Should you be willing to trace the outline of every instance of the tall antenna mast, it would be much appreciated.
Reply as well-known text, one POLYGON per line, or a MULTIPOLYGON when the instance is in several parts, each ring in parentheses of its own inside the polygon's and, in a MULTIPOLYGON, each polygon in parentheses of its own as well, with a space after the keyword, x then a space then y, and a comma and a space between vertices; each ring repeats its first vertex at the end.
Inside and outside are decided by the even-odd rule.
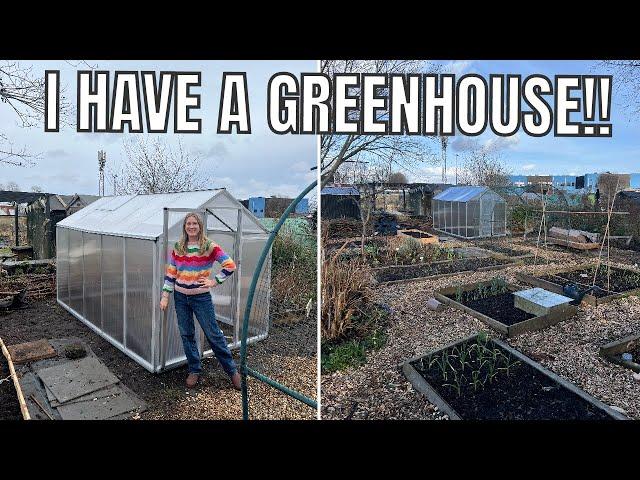
POLYGON ((104 168, 106 164, 106 152, 102 151, 98 151, 99 178, 99 196, 105 196, 104 177, 104 168))
POLYGON ((447 173, 446 156, 446 152, 448 140, 448 137, 444 136, 441 136, 441 141, 443 160, 442 177, 442 181, 445 185, 447 182, 447 173))

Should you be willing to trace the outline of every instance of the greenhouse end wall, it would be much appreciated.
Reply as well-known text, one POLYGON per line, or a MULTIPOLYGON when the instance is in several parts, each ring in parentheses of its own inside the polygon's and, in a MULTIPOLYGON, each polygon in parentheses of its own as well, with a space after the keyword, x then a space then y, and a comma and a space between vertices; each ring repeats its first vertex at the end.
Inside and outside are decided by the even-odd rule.
POLYGON ((493 191, 487 189, 473 198, 463 201, 432 199, 432 206, 433 228, 438 231, 456 237, 471 239, 506 235, 506 205, 503 199, 493 191))

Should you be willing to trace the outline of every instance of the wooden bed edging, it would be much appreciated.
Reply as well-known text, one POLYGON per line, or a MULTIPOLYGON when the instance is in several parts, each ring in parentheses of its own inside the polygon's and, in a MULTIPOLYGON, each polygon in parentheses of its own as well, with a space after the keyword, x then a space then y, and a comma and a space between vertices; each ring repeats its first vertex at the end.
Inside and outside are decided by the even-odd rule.
MULTIPOLYGON (((453 420, 474 420, 472 419, 463 419, 420 374, 411 364, 414 361, 429 355, 434 355, 443 350, 474 340, 478 334, 474 334, 463 339, 450 343, 445 346, 411 358, 405 361, 402 365, 402 370, 408 380, 416 390, 426 396, 427 399, 445 413, 453 420)), ((497 345, 523 362, 534 368, 554 381, 598 408, 603 410, 615 420, 630 420, 628 417, 617 411, 546 368, 531 359, 509 345, 498 339, 489 337, 489 339, 497 345)))
MULTIPOLYGON (((640 287, 623 292, 611 292, 611 294, 603 297, 596 297, 590 293, 585 295, 582 300, 582 303, 595 307, 599 305, 607 303, 617 299, 632 295, 640 295, 640 287)), ((517 279, 527 284, 535 286, 563 295, 563 290, 561 285, 556 283, 545 280, 533 275, 520 272, 516 272, 515 275, 517 279)), ((550 274, 545 274, 557 276, 559 274, 572 272, 595 266, 595 264, 587 264, 566 269, 550 274)), ((611 265, 611 267, 621 270, 625 270, 638 273, 635 269, 619 267, 611 265)), ((578 282, 573 282, 586 287, 591 286, 578 282)), ((604 262, 602 265, 607 266, 604 262)))
MULTIPOLYGON (((473 270, 467 270, 442 274, 438 274, 429 276, 411 278, 407 279, 395 280, 380 282, 376 280, 377 285, 387 285, 413 282, 417 281, 434 280, 436 279, 465 274, 495 270, 499 270, 516 265, 521 265, 523 261, 513 261, 509 260, 508 263, 483 267, 473 270)), ((378 267, 370 270, 380 270, 384 268, 397 268, 393 266, 388 266, 386 267, 378 267)), ((419 264, 413 264, 415 265, 397 266, 398 267, 403 267, 416 266, 419 264)))
MULTIPOLYGON (((523 333, 543 329, 556 324, 566 319, 570 318, 577 313, 578 307, 573 305, 566 305, 561 309, 555 312, 545 315, 537 316, 512 325, 507 325, 448 297, 447 295, 455 294, 457 287, 453 286, 434 291, 434 297, 441 302, 463 311, 480 320, 495 330, 509 337, 513 337, 523 333)), ((464 292, 476 289, 479 285, 486 286, 491 286, 491 281, 481 281, 460 286, 464 292)), ((512 284, 507 284, 507 288, 513 293, 522 289, 512 284)))
POLYGON ((626 361, 621 359, 618 355, 628 350, 631 344, 637 341, 640 343, 640 334, 633 335, 630 335, 621 339, 613 341, 600 347, 599 351, 599 355, 611 362, 633 370, 635 372, 640 373, 640 364, 636 358, 636 361, 626 361))

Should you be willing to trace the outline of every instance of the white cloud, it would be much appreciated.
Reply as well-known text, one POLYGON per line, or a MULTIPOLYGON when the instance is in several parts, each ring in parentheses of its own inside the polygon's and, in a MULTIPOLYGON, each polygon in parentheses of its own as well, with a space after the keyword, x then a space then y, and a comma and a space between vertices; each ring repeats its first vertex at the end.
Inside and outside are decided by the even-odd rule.
POLYGON ((484 142, 483 147, 484 152, 490 152, 495 153, 503 150, 507 150, 514 149, 520 142, 520 138, 518 134, 506 137, 498 137, 498 136, 491 138, 484 142))
POLYGON ((530 164, 526 164, 521 167, 521 170, 525 171, 529 171, 533 170, 536 166, 537 165, 532 163, 530 164))

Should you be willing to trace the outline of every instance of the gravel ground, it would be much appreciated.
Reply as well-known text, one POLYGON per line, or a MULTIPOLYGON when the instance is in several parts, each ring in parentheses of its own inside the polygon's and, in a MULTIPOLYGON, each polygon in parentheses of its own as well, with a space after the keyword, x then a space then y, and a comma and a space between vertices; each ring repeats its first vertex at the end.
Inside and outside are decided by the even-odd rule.
MULTIPOLYGON (((514 266, 497 272, 480 272, 405 284, 380 286, 375 300, 387 303, 393 310, 386 345, 377 351, 370 352, 366 365, 322 376, 322 419, 441 419, 447 417, 411 387, 398 366, 406 359, 443 346, 481 330, 486 330, 496 337, 501 336, 475 318, 461 311, 448 307, 439 313, 427 310, 426 303, 436 289, 453 285, 491 279, 497 274, 516 284, 514 274, 519 271, 536 274, 548 273, 550 268, 563 269, 593 261, 590 255, 541 250, 537 266, 529 265, 514 266)), ((623 408, 632 418, 640 419, 640 382, 633 380, 632 371, 610 363, 599 357, 598 347, 608 342, 640 331, 640 297, 628 297, 596 307, 581 306, 576 317, 542 331, 527 333, 506 341, 605 403, 623 408)), ((509 243, 517 247, 534 251, 535 249, 516 240, 509 243)), ((617 253, 612 259, 626 260, 626 252, 617 253)))
MULTIPOLYGON (((203 375, 197 388, 189 391, 184 385, 186 367, 177 368, 161 374, 151 374, 92 331, 58 305, 54 299, 32 302, 28 308, 0 315, 0 336, 7 345, 47 338, 77 337, 88 343, 95 353, 107 366, 125 384, 146 401, 149 409, 139 416, 144 419, 238 419, 242 417, 241 394, 234 390, 215 359, 203 360, 203 375)), ((267 339, 249 347, 248 363, 253 368, 311 397, 316 398, 316 323, 314 318, 302 320, 295 324, 287 326, 273 326, 267 339)), ((250 407, 251 418, 264 419, 315 419, 316 411, 254 379, 249 379, 250 407)), ((237 349, 233 356, 239 361, 237 349)))

